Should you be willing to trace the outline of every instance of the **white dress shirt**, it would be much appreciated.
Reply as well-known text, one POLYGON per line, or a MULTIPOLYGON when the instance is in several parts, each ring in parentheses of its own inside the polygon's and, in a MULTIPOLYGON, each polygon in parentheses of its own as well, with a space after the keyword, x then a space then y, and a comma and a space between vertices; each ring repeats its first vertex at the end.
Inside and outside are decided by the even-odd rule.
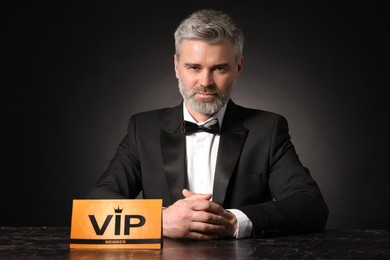
MULTIPOLYGON (((216 162, 217 158, 220 136, 219 134, 212 134, 204 132, 198 132, 186 136, 186 148, 187 168, 189 187, 190 191, 197 193, 208 194, 213 194, 213 188, 216 162)), ((236 216, 238 223, 238 228, 234 236, 237 238, 249 237, 252 230, 252 223, 242 211, 235 209, 227 209, 236 216)), ((218 119, 220 127, 222 126, 224 116, 226 109, 226 104, 215 114, 205 122, 197 122, 190 114, 187 109, 185 104, 183 104, 183 110, 184 120, 192 122, 201 125, 209 121, 214 118, 218 119)))

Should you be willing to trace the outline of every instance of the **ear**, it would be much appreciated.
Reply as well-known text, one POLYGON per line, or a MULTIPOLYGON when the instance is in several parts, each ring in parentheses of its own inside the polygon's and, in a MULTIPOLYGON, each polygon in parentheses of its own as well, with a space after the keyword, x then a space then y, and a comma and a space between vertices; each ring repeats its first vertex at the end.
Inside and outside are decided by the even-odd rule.
POLYGON ((179 73, 178 68, 179 64, 177 63, 179 63, 178 58, 175 53, 174 55, 174 67, 176 78, 179 79, 179 73))
POLYGON ((237 65, 237 78, 239 77, 243 68, 243 57, 241 57, 237 65))

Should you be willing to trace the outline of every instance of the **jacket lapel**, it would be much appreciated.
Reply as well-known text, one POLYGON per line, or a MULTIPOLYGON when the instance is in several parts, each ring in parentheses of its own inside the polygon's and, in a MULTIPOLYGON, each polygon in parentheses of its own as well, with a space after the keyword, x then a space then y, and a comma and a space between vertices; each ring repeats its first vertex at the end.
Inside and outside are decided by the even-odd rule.
POLYGON ((220 141, 218 150, 218 154, 215 172, 213 192, 213 201, 221 205, 223 205, 229 181, 235 169, 248 133, 247 129, 243 128, 241 120, 238 113, 239 108, 231 101, 229 101, 224 117, 220 135, 220 141))
MULTIPOLYGON (((213 201, 221 205, 224 203, 226 192, 230 179, 234 171, 240 156, 242 148, 248 133, 248 130, 244 128, 238 111, 239 107, 230 100, 225 113, 223 124, 220 133, 220 141, 218 150, 218 154, 215 173, 213 192, 213 201)), ((166 127, 160 131, 160 142, 166 177, 171 201, 163 204, 169 205, 182 198, 182 189, 188 187, 187 182, 186 156, 185 137, 181 132, 181 123, 183 120, 182 104, 168 112, 166 127)))
POLYGON ((185 163, 186 159, 185 136, 181 132, 181 123, 183 120, 182 104, 169 111, 166 117, 167 121, 166 128, 160 130, 160 143, 166 177, 171 201, 163 204, 165 205, 169 205, 182 198, 182 189, 186 187, 186 176, 187 172, 185 163))

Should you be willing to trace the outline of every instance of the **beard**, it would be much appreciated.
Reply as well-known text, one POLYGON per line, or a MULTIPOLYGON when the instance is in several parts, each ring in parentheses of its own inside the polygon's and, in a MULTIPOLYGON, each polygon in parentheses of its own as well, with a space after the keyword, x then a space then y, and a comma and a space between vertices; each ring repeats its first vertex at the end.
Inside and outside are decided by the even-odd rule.
POLYGON ((211 115, 215 114, 218 110, 224 106, 230 98, 233 85, 232 84, 223 90, 219 90, 214 86, 205 87, 199 86, 194 87, 190 89, 186 89, 183 85, 182 81, 179 78, 178 83, 179 90, 183 98, 186 102, 192 109, 198 113, 205 115, 211 115), (196 95, 198 93, 210 93, 215 95, 215 99, 211 100, 199 98, 197 100, 196 95))

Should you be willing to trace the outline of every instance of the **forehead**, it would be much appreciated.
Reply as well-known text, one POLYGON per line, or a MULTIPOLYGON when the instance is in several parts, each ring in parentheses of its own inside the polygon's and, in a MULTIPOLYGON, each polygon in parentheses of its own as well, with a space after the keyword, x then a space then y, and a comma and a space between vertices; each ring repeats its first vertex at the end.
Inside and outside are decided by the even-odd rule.
POLYGON ((186 39, 182 41, 180 48, 180 60, 184 62, 199 63, 229 63, 234 62, 234 51, 232 43, 228 40, 218 43, 212 44, 202 40, 194 39, 186 39))

